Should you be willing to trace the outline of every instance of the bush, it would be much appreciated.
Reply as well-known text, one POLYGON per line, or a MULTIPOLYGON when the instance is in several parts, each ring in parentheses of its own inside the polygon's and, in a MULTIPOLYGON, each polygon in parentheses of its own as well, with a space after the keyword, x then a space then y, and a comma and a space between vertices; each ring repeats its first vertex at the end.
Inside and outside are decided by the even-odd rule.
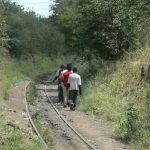
POLYGON ((102 75, 100 72, 95 78, 90 80, 86 89, 82 100, 80 104, 79 108, 84 111, 89 111, 93 113, 97 116, 109 123, 110 127, 115 134, 123 140, 127 142, 132 144, 140 149, 148 147, 150 142, 150 131, 149 124, 150 120, 149 115, 149 89, 150 89, 149 85, 143 82, 140 77, 141 71, 141 66, 143 62, 148 62, 150 55, 150 49, 142 49, 142 50, 129 54, 127 59, 117 62, 115 69, 111 72, 102 75))

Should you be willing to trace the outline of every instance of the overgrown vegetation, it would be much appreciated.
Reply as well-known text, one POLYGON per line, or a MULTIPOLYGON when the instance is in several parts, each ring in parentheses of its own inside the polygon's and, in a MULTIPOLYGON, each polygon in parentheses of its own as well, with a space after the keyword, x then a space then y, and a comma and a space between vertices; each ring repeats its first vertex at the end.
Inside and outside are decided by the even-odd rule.
POLYGON ((64 33, 66 38, 66 42, 69 48, 74 52, 86 57, 89 59, 93 55, 99 55, 103 58, 108 59, 113 59, 120 58, 124 53, 129 51, 134 48, 138 46, 144 46, 146 41, 147 43, 149 39, 150 23, 149 19, 150 17, 150 4, 148 0, 139 0, 135 1, 127 0, 119 0, 117 1, 113 0, 109 1, 105 0, 75 0, 77 1, 69 0, 55 0, 56 3, 54 7, 54 19, 60 28, 63 33, 64 33))
POLYGON ((36 86, 34 82, 33 81, 31 82, 30 83, 27 90, 28 91, 27 94, 27 99, 29 103, 29 104, 34 105, 36 100, 37 94, 36 87, 34 86, 36 86))
POLYGON ((22 81, 26 79, 30 80, 33 79, 33 80, 37 78, 36 77, 42 74, 45 74, 50 75, 50 73, 55 71, 59 64, 60 64, 63 62, 67 63, 67 61, 71 61, 71 59, 65 59, 65 57, 61 56, 58 58, 54 60, 49 57, 45 56, 34 56, 34 57, 32 60, 31 58, 27 59, 20 59, 18 60, 14 58, 3 58, 3 56, 0 56, 0 72, 1 72, 0 76, 1 80, 0 84, 1 88, 1 95, 0 93, 1 99, 9 96, 9 89, 16 83, 20 81, 22 81))
POLYGON ((56 0, 53 8, 53 15, 47 18, 43 18, 35 15, 34 11, 25 11, 22 7, 8 0, 2 0, 0 3, 0 47, 5 47, 9 52, 7 59, 0 55, 0 99, 8 99, 9 95, 9 90, 14 84, 27 78, 33 79, 37 76, 43 74, 48 74, 61 64, 71 63, 77 66, 84 82, 84 88, 86 83, 85 93, 81 102, 80 108, 85 111, 90 111, 107 121, 112 125, 114 133, 122 139, 132 145, 136 145, 136 149, 142 149, 149 147, 150 139, 150 117, 149 113, 150 105, 149 99, 150 95, 149 85, 140 80, 140 67, 142 62, 149 62, 150 16, 150 4, 149 0, 120 0, 116 1, 100 0, 56 0), (147 48, 143 47, 147 44, 147 48))
POLYGON ((7 121, 2 114, 2 109, 0 112, 1 117, 0 130, 0 149, 3 150, 8 150, 12 149, 19 150, 28 150, 44 150, 43 147, 42 143, 36 138, 31 135, 33 134, 26 134, 26 132, 24 132, 13 122, 8 122, 8 118, 7 121))
POLYGON ((135 149, 139 149, 141 150, 145 148, 149 148, 150 136, 150 130, 149 125, 150 121, 149 114, 149 91, 150 87, 149 84, 143 82, 140 75, 141 71, 141 64, 148 61, 150 56, 150 49, 143 49, 134 53, 130 53, 128 57, 123 60, 119 61, 116 66, 116 70, 114 72, 101 76, 101 73, 96 76, 95 78, 90 81, 87 87, 79 108, 84 111, 89 111, 93 113, 100 118, 108 122, 109 125, 112 129, 116 135, 126 142, 128 142, 134 145, 135 149))

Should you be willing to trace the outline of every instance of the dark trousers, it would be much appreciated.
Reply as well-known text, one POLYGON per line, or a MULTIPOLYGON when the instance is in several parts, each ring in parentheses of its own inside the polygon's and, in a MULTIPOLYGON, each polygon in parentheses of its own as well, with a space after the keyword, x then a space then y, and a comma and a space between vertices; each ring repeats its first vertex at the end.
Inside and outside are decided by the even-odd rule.
POLYGON ((78 90, 70 90, 69 93, 69 99, 70 103, 73 103, 75 108, 76 104, 76 101, 78 93, 78 90))
POLYGON ((64 103, 64 102, 63 89, 61 85, 58 85, 58 97, 59 101, 57 102, 63 103, 64 103))

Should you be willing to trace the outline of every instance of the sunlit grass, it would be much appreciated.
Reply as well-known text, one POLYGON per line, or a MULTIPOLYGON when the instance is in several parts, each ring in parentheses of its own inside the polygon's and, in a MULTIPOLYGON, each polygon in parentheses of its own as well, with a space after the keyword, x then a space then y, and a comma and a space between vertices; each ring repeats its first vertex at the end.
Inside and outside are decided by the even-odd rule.
MULTIPOLYGON (((65 56, 59 56, 56 58, 52 58, 45 56, 39 55, 35 55, 34 58, 30 59, 26 58, 21 58, 17 60, 16 59, 8 58, 4 58, 0 56, 0 100, 9 99, 9 92, 13 86, 17 83, 21 81, 35 79, 39 76, 45 74, 50 76, 50 74, 54 72, 59 68, 60 64, 64 64, 65 65, 68 63, 74 63, 75 56, 70 57, 66 58, 65 56)), ((5 132, 5 127, 0 121, 0 131, 4 131, 0 133, 0 140, 4 138, 5 142, 1 145, 0 149, 7 150, 42 150, 43 146, 39 141, 40 140, 32 139, 32 135, 29 137, 29 135, 22 133, 22 131, 18 129, 12 130, 12 131, 7 133, 7 128, 5 132), (30 143, 25 142, 28 138, 31 138, 30 143), (5 135, 6 132, 8 136, 3 136, 5 135)), ((37 125, 39 130, 41 131, 44 138, 48 143, 48 144, 52 149, 53 145, 53 141, 52 137, 48 133, 48 129, 43 129, 39 119, 39 117, 36 121, 36 125, 37 125)), ((30 96, 31 103, 33 103, 34 105, 35 99, 35 94, 34 83, 30 88, 31 95, 30 96)), ((6 121, 3 122, 6 123, 6 121)))
POLYGON ((58 69, 59 65, 64 63, 66 64, 70 61, 69 59, 65 59, 65 57, 61 56, 55 59, 54 59, 44 56, 35 55, 34 58, 35 59, 19 59, 19 60, 8 58, 10 59, 1 58, 1 55, 0 58, 0 99, 8 99, 9 95, 9 89, 16 83, 26 79, 31 80, 29 79, 34 79, 38 76, 43 74, 47 74, 50 75, 50 74, 58 69))
POLYGON ((9 60, 1 58, 0 63, 0 99, 8 99, 9 95, 9 89, 16 83, 22 81, 25 77, 19 70, 19 66, 15 64, 15 62, 11 59, 7 59, 9 60))
POLYGON ((117 62, 114 68, 117 68, 111 73, 109 73, 102 76, 101 71, 95 78, 90 80, 88 85, 86 89, 82 100, 80 104, 79 109, 84 111, 88 111, 94 113, 98 117, 106 121, 114 133, 123 140, 132 144, 137 148, 143 149, 149 146, 150 142, 150 115, 149 117, 150 101, 149 94, 150 88, 149 84, 144 83, 141 79, 141 69, 142 63, 149 62, 150 54, 150 49, 145 49, 132 53, 128 55, 127 59, 122 60, 117 62))
POLYGON ((24 133, 18 128, 12 127, 1 123, 0 126, 0 132, 1 130, 0 135, 1 136, 0 143, 1 143, 0 148, 2 150, 36 150, 34 149, 39 150, 44 150, 42 143, 36 138, 34 136, 34 139, 30 133, 26 134, 22 134, 24 133))

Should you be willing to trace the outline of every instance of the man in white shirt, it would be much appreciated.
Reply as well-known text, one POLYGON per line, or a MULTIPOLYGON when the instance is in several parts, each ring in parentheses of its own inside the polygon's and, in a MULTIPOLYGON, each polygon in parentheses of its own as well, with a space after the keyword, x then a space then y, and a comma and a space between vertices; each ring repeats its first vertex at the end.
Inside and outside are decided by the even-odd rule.
POLYGON ((75 66, 73 69, 73 73, 69 75, 67 86, 67 89, 69 89, 69 93, 70 107, 71 110, 75 110, 76 105, 76 101, 78 93, 78 90, 80 95, 82 94, 81 84, 82 85, 81 81, 81 77, 80 76, 77 72, 77 68, 75 66))

